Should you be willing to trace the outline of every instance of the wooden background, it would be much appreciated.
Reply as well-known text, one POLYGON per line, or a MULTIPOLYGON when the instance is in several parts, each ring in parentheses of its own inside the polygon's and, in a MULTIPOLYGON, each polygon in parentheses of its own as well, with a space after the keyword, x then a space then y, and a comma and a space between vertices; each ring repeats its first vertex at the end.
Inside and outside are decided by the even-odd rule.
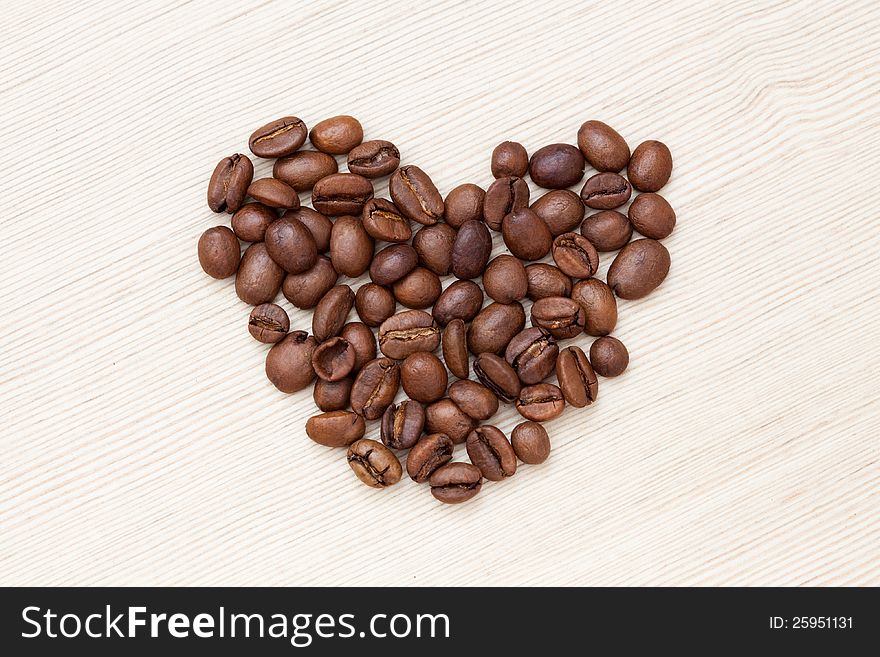
MULTIPOLYGON (((436 2, 158 2, 91 3, 11 2, 0 15, 0 146, 3 156, 0 221, 6 244, 0 279, 0 584, 380 585, 483 584, 880 584, 880 268, 877 263, 880 222, 874 186, 880 165, 880 10, 875 2, 436 2), (550 425, 552 459, 485 490, 469 505, 445 508, 409 479, 381 493, 357 482, 340 452, 316 446, 303 435, 304 420, 315 411, 308 391, 287 397, 273 389, 262 372, 266 348, 248 337, 248 308, 234 296, 232 281, 208 280, 196 262, 196 238, 219 219, 205 207, 205 185, 217 160, 243 148, 253 128, 287 113, 311 123, 340 112, 360 117, 369 138, 390 138, 446 192, 461 181, 488 185, 490 150, 505 138, 520 140, 531 151, 550 142, 573 141, 582 121, 598 117, 616 127, 633 146, 651 137, 668 143, 676 160, 673 179, 663 192, 678 212, 678 228, 666 242, 674 262, 668 281, 646 300, 621 303, 618 335, 632 351, 627 374, 601 383, 596 406, 570 410, 550 425)), ((309 316, 285 303, 295 328, 309 328, 309 316)), ((508 432, 519 417, 509 408, 495 422, 508 432)))

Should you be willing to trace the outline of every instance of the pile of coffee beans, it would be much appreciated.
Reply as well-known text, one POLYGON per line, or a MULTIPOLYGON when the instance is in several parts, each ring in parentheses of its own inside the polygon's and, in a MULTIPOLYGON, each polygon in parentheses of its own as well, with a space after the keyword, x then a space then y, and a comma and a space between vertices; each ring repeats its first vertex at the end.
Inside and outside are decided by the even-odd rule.
POLYGON ((671 257, 660 241, 672 232, 677 218, 670 204, 657 193, 670 178, 673 163, 669 149, 660 141, 645 141, 632 151, 621 135, 602 121, 586 121, 577 132, 577 144, 549 144, 529 155, 522 144, 508 140, 494 148, 489 166, 494 179, 486 188, 468 182, 442 195, 426 172, 413 164, 401 165, 401 153, 392 141, 365 140, 361 122, 348 115, 321 120, 309 130, 303 120, 288 115, 255 130, 247 143, 254 156, 274 159, 273 177, 255 179, 251 158, 237 153, 223 159, 212 174, 206 194, 211 211, 231 213, 231 227, 212 227, 200 237, 197 256, 206 274, 219 279, 234 276, 238 298, 253 306, 247 328, 255 340, 272 345, 266 356, 266 376, 281 392, 294 393, 312 385, 317 413, 306 422, 305 433, 318 444, 347 450, 347 462, 359 480, 376 489, 395 485, 406 474, 417 483, 429 483, 434 498, 447 503, 464 502, 479 493, 483 480, 498 481, 515 475, 518 462, 537 465, 549 458, 551 440, 542 424, 559 416, 567 406, 584 407, 597 401, 599 377, 615 377, 627 370, 629 351, 612 333, 618 320, 617 299, 640 299, 655 290, 667 276, 671 257), (512 404, 523 418, 508 437, 489 422, 501 403, 512 404), (296 308, 313 310, 310 326, 292 330, 288 313, 275 302, 279 292, 296 308), (616 252, 604 282, 596 277, 601 253, 616 252), (373 180, 389 175, 389 199, 374 198, 373 180), (509 253, 492 258, 492 231, 500 232, 509 253), (595 337, 587 354, 578 346, 560 344, 583 334, 595 337), (367 273, 371 280, 354 290, 339 277, 358 278, 367 273), (378 421, 380 441, 365 438, 367 422, 378 421), (533 200, 525 176, 549 191, 533 200), (453 461, 457 444, 464 444, 469 462, 453 461), (588 165, 593 169, 578 193, 567 188, 581 184, 588 165), (299 193, 311 193, 311 207, 301 205, 299 193), (441 276, 458 278, 444 289, 441 276), (527 323, 523 299, 532 301, 527 323), (395 402, 401 386, 408 399, 395 402), (361 321, 348 321, 353 310, 361 321), (314 149, 300 149, 309 140, 314 149))

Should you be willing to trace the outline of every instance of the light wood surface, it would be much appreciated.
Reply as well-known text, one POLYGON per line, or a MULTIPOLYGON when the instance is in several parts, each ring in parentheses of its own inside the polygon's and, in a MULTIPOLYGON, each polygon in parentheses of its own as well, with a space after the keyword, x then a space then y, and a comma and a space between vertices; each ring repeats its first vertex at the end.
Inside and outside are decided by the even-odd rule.
MULTIPOLYGON (((880 584, 880 268, 877 263, 880 221, 873 184, 880 166, 880 11, 876 2, 309 2, 237 2, 8 3, 0 17, 0 146, 3 156, 0 222, 6 243, 0 279, 0 584, 230 584, 234 585, 637 584, 880 584), (601 381, 598 402, 548 423, 554 451, 544 466, 527 466, 462 507, 444 507, 409 479, 381 493, 359 484, 340 453, 310 443, 302 427, 314 410, 310 391, 288 396, 275 391, 262 372, 266 349, 247 335, 247 307, 235 297, 232 281, 209 280, 198 267, 195 241, 206 227, 229 220, 206 209, 204 185, 219 158, 241 150, 254 127, 288 113, 310 123, 341 112, 360 117, 368 138, 388 138, 432 176, 444 194, 461 181, 488 185, 490 150, 503 139, 519 140, 530 150, 558 141, 572 142, 582 121, 596 117, 616 127, 633 146, 652 137, 668 143, 676 160, 673 179, 663 192, 677 211, 678 227, 667 241, 674 263, 666 283, 646 300, 621 303, 618 336, 631 349, 631 367, 621 378, 601 381)), ((310 315, 283 302, 296 328, 310 328, 310 315)), ((509 407, 493 420, 508 432, 519 418, 509 407)))

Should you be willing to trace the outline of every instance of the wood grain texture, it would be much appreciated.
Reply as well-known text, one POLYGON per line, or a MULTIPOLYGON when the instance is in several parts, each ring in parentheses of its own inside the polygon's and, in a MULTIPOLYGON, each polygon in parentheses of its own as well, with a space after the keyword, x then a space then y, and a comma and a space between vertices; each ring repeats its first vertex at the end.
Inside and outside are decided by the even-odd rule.
MULTIPOLYGON (((0 143, 6 170, 0 181, 0 226, 7 242, 0 279, 0 584, 18 584, 326 584, 880 585, 880 268, 876 265, 880 222, 871 184, 880 164, 880 9, 876 2, 435 2, 168 2, 16 2, 0 14, 0 143), (669 280, 646 300, 621 303, 618 336, 631 350, 631 367, 622 378, 601 381, 598 404, 548 423, 554 451, 544 466, 527 467, 460 508, 443 507, 412 481, 379 493, 356 482, 341 453, 311 444, 302 428, 313 407, 310 392, 283 396, 263 376, 264 347, 251 339, 231 281, 210 281, 197 266, 195 243, 202 230, 229 217, 212 215, 204 201, 205 182, 218 158, 243 149, 253 128, 287 113, 311 123, 340 112, 360 117, 368 138, 390 138, 446 192, 460 182, 490 183, 489 155, 499 141, 516 138, 530 150, 558 141, 572 142, 582 121, 596 117, 616 127, 633 146, 651 137, 668 143, 676 160, 673 179, 663 192, 678 212, 678 227, 666 242, 674 261, 669 280)), ((495 422, 508 432, 519 417, 508 407, 495 422)), ((286 305, 297 328, 309 328, 309 315, 286 305)))

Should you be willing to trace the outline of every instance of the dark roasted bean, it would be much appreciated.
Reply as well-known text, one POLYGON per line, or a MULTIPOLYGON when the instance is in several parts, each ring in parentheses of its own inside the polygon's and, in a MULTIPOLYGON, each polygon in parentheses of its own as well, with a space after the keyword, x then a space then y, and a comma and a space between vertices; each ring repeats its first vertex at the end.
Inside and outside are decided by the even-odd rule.
POLYGON ((412 353, 420 351, 433 352, 440 344, 440 329, 434 321, 432 316, 422 310, 409 310, 394 315, 381 324, 379 331, 379 346, 381 351, 390 358, 402 360, 412 353))
POLYGON ((451 273, 453 249, 457 231, 446 223, 439 223, 432 226, 425 226, 418 231, 413 238, 412 245, 419 257, 419 263, 441 277, 451 273))
POLYGON ((442 361, 432 353, 424 352, 415 352, 407 357, 400 366, 401 372, 401 384, 405 392, 410 398, 423 403, 428 403, 438 400, 445 394, 448 381, 446 369, 442 361))
POLYGON ((330 240, 330 256, 334 267, 338 273, 354 278, 362 275, 369 267, 373 257, 374 241, 365 230, 360 217, 350 216, 341 216, 334 222, 330 240))
POLYGON ((583 123, 578 132, 578 146, 585 157, 592 167, 599 171, 619 172, 626 167, 630 157, 630 150, 625 140, 611 127, 599 121, 593 120, 583 123))
POLYGON ((355 304, 358 315, 365 324, 371 327, 377 327, 394 314, 396 307, 395 299, 389 290, 374 283, 366 283, 359 288, 356 295, 355 304))
POLYGON ((484 271, 492 250, 492 238, 486 226, 481 222, 471 220, 465 222, 459 229, 453 244, 451 263, 451 270, 454 276, 460 279, 471 279, 481 275, 484 271))
POLYGON ((577 233, 569 232, 555 238, 552 248, 552 257, 561 271, 565 274, 574 278, 581 279, 588 278, 594 275, 598 269, 599 263, 599 257, 595 248, 588 239, 577 233))
POLYGON ((533 263, 525 267, 528 281, 527 297, 533 301, 550 296, 569 296, 572 289, 571 279, 563 273, 555 266, 543 263, 533 263))
POLYGON ((632 191, 629 181, 618 174, 609 172, 604 172, 595 175, 587 180, 580 194, 582 201, 590 208, 607 210, 616 208, 626 203, 630 198, 632 191))
POLYGON ((368 439, 361 439, 351 444, 347 456, 348 463, 359 479, 367 485, 376 488, 384 488, 396 484, 402 478, 402 467, 397 457, 386 447, 381 443, 368 439))
POLYGON ((363 206, 362 217, 363 225, 368 234, 375 239, 399 243, 406 242, 413 236, 409 220, 401 214, 394 204, 387 200, 372 198, 363 206))
POLYGON ((480 492, 482 479, 480 470, 472 464, 458 462, 456 463, 449 463, 435 471, 429 479, 432 494, 438 501, 451 504, 460 503, 470 500, 480 492))
POLYGON ((371 140, 354 147, 348 154, 348 167, 351 172, 371 179, 381 177, 392 173, 400 164, 400 153, 393 143, 383 140, 371 140))
POLYGON ((667 276, 670 266, 669 252, 660 242, 649 239, 640 239, 629 243, 617 254, 608 271, 607 278, 608 285, 618 297, 625 299, 636 299, 644 297, 659 286, 667 276))
POLYGON ((425 421, 425 409, 419 402, 412 400, 405 400, 398 404, 393 404, 387 408, 382 417, 380 433, 382 442, 389 447, 396 449, 409 449, 417 443, 423 432, 425 421))
POLYGON ((264 243, 260 242, 251 244, 244 252, 236 275, 235 284, 236 293, 243 302, 253 305, 258 305, 273 301, 279 291, 284 276, 284 272, 269 255, 264 243))
POLYGON ((529 175, 538 186, 554 189, 566 188, 579 182, 584 175, 585 163, 584 156, 578 148, 569 144, 551 144, 540 149, 533 154, 529 162, 529 175))
POLYGON ((499 303, 506 304, 525 298, 528 288, 528 281, 525 268, 520 260, 510 255, 503 254, 496 257, 489 262, 483 274, 483 284, 486 294, 499 303))
POLYGON ((450 461, 453 455, 454 443, 446 434, 434 433, 425 436, 414 445, 407 456, 406 463, 407 474, 417 483, 423 483, 427 481, 433 472, 450 461))
POLYGON ((646 237, 659 240, 664 238, 671 234, 675 226, 676 220, 676 215, 670 204, 661 196, 655 193, 642 193, 635 198, 628 211, 628 217, 634 229, 646 237))
POLYGON ((315 308, 312 318, 312 332, 319 343, 338 335, 346 321, 354 302, 354 294, 348 285, 337 285, 330 289, 319 302, 315 308))
POLYGON ((524 464, 541 464, 548 458, 551 448, 549 437, 541 424, 531 421, 527 421, 519 424, 514 428, 511 434, 511 444, 517 456, 524 464))
POLYGON ((576 193, 566 189, 557 189, 544 194, 531 205, 531 209, 543 220, 554 237, 563 233, 575 230, 580 224, 584 216, 585 211, 584 204, 576 193))
POLYGON ((400 368, 396 362, 388 358, 383 357, 371 361, 363 366, 354 381, 350 398, 352 410, 368 420, 379 419, 392 402, 398 391, 400 379, 400 368))
POLYGON ((615 328, 618 315, 616 299, 610 288, 603 281, 593 278, 576 282, 570 297, 584 308, 585 315, 584 331, 589 335, 596 336, 608 335, 615 328))
POLYGON ((282 181, 274 178, 261 178, 263 179, 254 180, 247 189, 247 195, 251 197, 255 200, 267 206, 275 208, 297 209, 301 206, 297 192, 291 187, 282 181))
POLYGON ((578 408, 589 405, 597 399, 598 391, 598 380, 595 373, 582 349, 576 346, 570 346, 560 352, 556 364, 556 372, 560 387, 567 403, 578 408))
POLYGON ((346 447, 363 436, 365 432, 365 425, 364 418, 350 411, 340 410, 322 413, 308 419, 306 423, 306 433, 316 443, 329 447, 346 447))
POLYGON ((311 356, 317 345, 315 338, 304 331, 293 331, 270 349, 266 357, 265 370, 268 378, 281 392, 290 393, 296 392, 305 388, 315 379, 315 374, 311 364, 311 356))
POLYGON ((589 240, 599 252, 615 251, 623 247, 630 239, 632 235, 632 226, 625 214, 612 210, 605 210, 587 217, 581 225, 580 233, 589 240))
POLYGON ((489 187, 486 192, 483 205, 483 219, 488 227, 496 231, 500 231, 504 217, 513 212, 528 207, 530 194, 528 185, 521 177, 511 176, 496 179, 489 187))
POLYGON ((303 121, 296 117, 288 116, 271 122, 256 130, 249 138, 249 146, 254 155, 265 158, 278 158, 292 154, 304 143, 307 136, 307 128, 303 121))
POLYGON ((443 200, 438 190, 428 175, 418 167, 414 165, 408 165, 397 169, 391 177, 389 184, 389 190, 393 201, 403 214, 412 220, 425 225, 431 225, 435 223, 443 216, 444 210, 443 200))
POLYGON ((493 177, 498 178, 509 176, 523 177, 528 170, 529 162, 529 157, 527 151, 520 143, 511 141, 505 141, 495 147, 492 154, 491 161, 491 170, 493 177))
POLYGON ((198 244, 198 255, 200 264, 205 272, 210 276, 217 279, 222 279, 234 275, 238 269, 241 258, 241 246, 238 239, 232 230, 224 226, 216 226, 205 231, 200 238, 198 244))
POLYGON ((336 283, 338 275, 327 257, 319 256, 313 267, 305 272, 297 274, 287 274, 282 285, 282 292, 286 299, 296 307, 302 309, 313 309, 323 297, 336 283))
POLYGON ((338 165, 336 159, 331 155, 318 151, 298 151, 290 156, 276 160, 273 169, 273 177, 283 181, 292 187, 298 192, 310 191, 319 180, 338 172, 338 165))
POLYGON ((551 249, 553 238, 548 227, 540 217, 528 208, 522 208, 505 216, 502 225, 502 235, 505 244, 513 255, 523 260, 537 260, 547 255, 551 249))
POLYGON ((549 421, 559 416, 564 411, 565 400, 560 389, 555 384, 541 383, 522 388, 516 403, 516 409, 526 419, 538 422, 549 421))
POLYGON ((456 318, 448 322, 442 334, 442 349, 444 361, 450 372, 460 379, 467 379, 469 374, 469 361, 466 338, 467 330, 462 319, 456 318))
POLYGON ((537 327, 532 327, 522 331, 510 341, 505 352, 505 359, 516 372, 523 384, 528 385, 539 383, 548 377, 555 367, 559 349, 555 339, 547 330, 537 327))
POLYGON ((290 326, 289 317, 285 310, 276 304, 262 304, 253 309, 249 317, 248 328, 251 335, 260 342, 270 344, 277 343, 287 335, 290 326))
POLYGON ((547 297, 538 300, 532 305, 531 318, 532 325, 546 329, 558 340, 572 338, 582 332, 584 327, 585 315, 583 308, 575 301, 567 297, 547 297))
POLYGON ((484 425, 476 428, 469 434, 467 441, 467 453, 472 463, 477 466, 484 477, 491 481, 499 481, 515 474, 517 462, 516 454, 504 434, 496 427, 489 425, 484 425))
POLYGON ((452 189, 446 197, 445 202, 445 222, 454 228, 458 228, 468 220, 482 221, 483 217, 483 205, 486 192, 480 187, 471 183, 465 183, 452 189))
POLYGON ((305 272, 313 267, 318 257, 317 247, 314 239, 309 229, 297 219, 291 216, 286 216, 273 222, 266 230, 264 241, 268 254, 286 272, 295 274, 305 272))
POLYGON ((451 399, 444 398, 431 404, 426 407, 426 417, 425 432, 430 433, 441 433, 447 435, 454 443, 459 444, 465 442, 467 436, 476 425, 475 421, 461 410, 451 399))
POLYGON ((518 301, 510 304, 502 304, 495 302, 485 307, 474 319, 468 330, 468 347, 472 354, 477 355, 485 352, 494 353, 501 353, 510 341, 512 337, 521 331, 525 324, 525 314, 522 306, 518 301))
POLYGON ((603 336, 592 343, 590 351, 590 360, 596 373, 607 378, 618 376, 626 370, 629 362, 629 355, 627 349, 620 340, 611 336, 603 336))
POLYGON ((270 224, 276 220, 278 216, 275 210, 256 202, 252 202, 243 205, 234 214, 231 221, 233 231, 238 238, 246 242, 258 242, 263 241, 266 230, 270 224))
POLYGON ((217 164, 208 184, 207 195, 208 206, 212 211, 234 213, 240 208, 247 194, 248 188, 252 181, 254 171, 252 162, 247 156, 237 153, 222 160, 217 164))
POLYGON ((482 307, 483 299, 483 292, 479 285, 469 280, 460 280, 452 283, 442 292, 434 304, 432 311, 434 317, 440 326, 445 326, 454 319, 459 318, 469 323, 479 312, 482 307))
POLYGON ((506 402, 510 402, 517 398, 521 389, 521 383, 517 374, 505 360, 495 354, 483 353, 475 359, 474 370, 479 380, 500 399, 506 402))
POLYGON ((664 186, 670 178, 673 164, 671 154, 667 146, 659 141, 650 140, 642 143, 634 151, 628 165, 627 174, 633 186, 641 192, 656 192, 664 186))
POLYGON ((314 209, 326 215, 332 216, 349 215, 360 215, 366 202, 373 197, 373 185, 367 178, 351 173, 335 173, 321 179, 314 185, 311 198, 314 209))
POLYGON ((455 382, 449 386, 448 395, 459 408, 475 420, 482 421, 489 419, 498 411, 499 403, 497 396, 487 387, 474 381, 464 379, 455 382))
POLYGON ((312 367, 319 378, 328 381, 337 381, 347 376, 353 371, 356 357, 355 351, 345 338, 338 336, 329 339, 319 345, 312 354, 312 367))

